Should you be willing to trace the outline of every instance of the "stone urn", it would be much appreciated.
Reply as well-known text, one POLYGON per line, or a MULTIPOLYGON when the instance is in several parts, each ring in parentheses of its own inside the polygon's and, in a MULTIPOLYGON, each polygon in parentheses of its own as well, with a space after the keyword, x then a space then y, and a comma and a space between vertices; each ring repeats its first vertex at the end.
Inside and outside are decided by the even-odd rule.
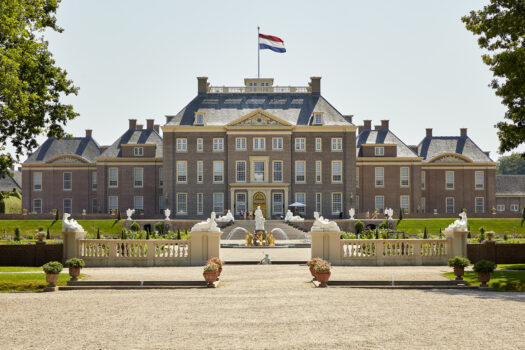
POLYGON ((478 272, 478 281, 481 282, 480 288, 481 287, 489 287, 487 283, 490 279, 490 273, 488 272, 478 272))
POLYGON ((58 280, 59 274, 56 274, 46 273, 46 282, 49 282, 48 287, 52 287, 52 288, 56 287, 56 283, 58 280))
POLYGON ((464 267, 460 267, 456 266, 453 269, 454 273, 456 277, 455 280, 456 280, 460 281, 464 279, 462 277, 464 274, 464 267))
POLYGON ((217 281, 218 277, 218 272, 216 271, 204 271, 203 274, 205 280, 207 284, 207 287, 211 288, 215 288, 214 282, 217 281))
POLYGON ((320 284, 319 287, 323 288, 327 287, 327 283, 331 275, 331 272, 329 271, 318 271, 315 276, 317 280, 320 284))
POLYGON ((71 277, 70 281, 77 281, 80 273, 81 269, 80 267, 69 267, 69 274, 71 277))
POLYGON ((314 281, 317 280, 316 277, 315 266, 309 266, 309 269, 314 281))

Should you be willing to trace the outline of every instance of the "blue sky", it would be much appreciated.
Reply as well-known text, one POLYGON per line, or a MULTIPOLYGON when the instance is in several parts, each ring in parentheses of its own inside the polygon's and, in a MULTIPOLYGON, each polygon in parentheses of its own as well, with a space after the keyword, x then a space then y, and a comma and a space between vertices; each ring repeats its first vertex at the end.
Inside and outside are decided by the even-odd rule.
POLYGON ((481 61, 481 52, 474 36, 464 28, 460 18, 471 10, 480 8, 489 1, 251 1, 91 1, 63 1, 58 13, 58 22, 65 30, 62 34, 50 33, 46 36, 58 64, 67 70, 70 77, 80 89, 79 96, 68 97, 66 101, 73 104, 80 116, 68 124, 67 131, 81 137, 85 128, 92 128, 95 139, 101 144, 110 144, 125 131, 129 117, 138 119, 155 118, 157 123, 164 124, 164 115, 177 113, 196 95, 197 76, 208 76, 212 85, 242 86, 244 77, 254 77, 257 73, 257 25, 261 26, 261 33, 278 36, 284 40, 288 53, 280 54, 266 50, 261 52, 261 76, 274 78, 277 85, 306 85, 310 76, 322 76, 322 93, 342 114, 353 114, 356 124, 371 118, 376 124, 382 119, 389 119, 392 131, 408 144, 418 144, 425 134, 425 128, 432 127, 435 135, 459 135, 460 127, 467 127, 469 135, 484 150, 489 151, 496 161, 498 141, 494 124, 503 118, 504 108, 488 84, 492 78, 490 71, 481 61))

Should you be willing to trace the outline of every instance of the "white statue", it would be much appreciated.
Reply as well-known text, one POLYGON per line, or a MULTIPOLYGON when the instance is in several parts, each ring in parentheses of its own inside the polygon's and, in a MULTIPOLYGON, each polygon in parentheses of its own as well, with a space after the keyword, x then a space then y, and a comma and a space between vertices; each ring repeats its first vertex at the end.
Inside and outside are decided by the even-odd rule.
POLYGON ((80 224, 78 224, 76 220, 72 219, 69 219, 70 215, 69 213, 64 213, 63 215, 62 228, 62 232, 85 232, 83 228, 80 224))
POLYGON ((325 232, 340 232, 340 229, 336 222, 331 221, 320 216, 318 212, 314 212, 314 216, 315 220, 312 226, 311 231, 318 232, 320 231, 325 232))
POLYGON ((451 224, 443 231, 447 232, 456 231, 468 231, 467 219, 467 215, 465 211, 463 211, 458 215, 462 218, 461 219, 453 221, 455 222, 451 224))
POLYGON ((127 219, 125 219, 130 221, 132 220, 131 216, 135 213, 135 210, 133 209, 128 208, 126 211, 127 219))
POLYGON ((265 220, 263 216, 262 211, 260 208, 260 206, 258 206, 254 213, 255 217, 255 230, 258 231, 264 231, 264 224, 265 220))
POLYGON ((226 222, 224 223, 234 222, 234 218, 230 210, 228 210, 226 215, 224 215, 216 219, 216 222, 226 222))
POLYGON ((285 217, 285 222, 299 222, 304 221, 304 218, 303 218, 299 216, 294 216, 290 210, 288 210, 285 217))
POLYGON ((171 212, 169 208, 168 208, 164 210, 165 218, 165 220, 170 220, 170 216, 171 212))
POLYGON ((394 212, 392 208, 390 208, 385 211, 385 212, 388 217, 387 221, 388 220, 393 220, 393 218, 394 212))
POLYGON ((351 208, 349 211, 350 220, 354 220, 355 210, 354 208, 351 208))
POLYGON ((196 224, 191 228, 191 232, 220 232, 220 228, 217 225, 215 220, 216 216, 215 212, 211 212, 210 218, 209 218, 205 221, 200 222, 196 224))

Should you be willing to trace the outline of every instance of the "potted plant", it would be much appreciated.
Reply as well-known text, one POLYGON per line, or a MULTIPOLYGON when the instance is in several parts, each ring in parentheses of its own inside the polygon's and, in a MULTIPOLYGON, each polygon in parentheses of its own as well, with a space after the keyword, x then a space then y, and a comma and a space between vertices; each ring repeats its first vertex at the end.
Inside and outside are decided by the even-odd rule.
POLYGON ((36 235, 36 239, 37 238, 39 242, 41 242, 45 239, 46 235, 47 234, 43 231, 39 231, 36 235))
POLYGON ((224 261, 217 257, 213 257, 208 260, 207 264, 214 263, 218 265, 218 271, 217 280, 219 280, 219 276, 221 275, 223 264, 224 266, 224 261))
POLYGON ((43 270, 46 274, 46 280, 49 284, 48 287, 56 287, 56 283, 58 280, 59 273, 63 270, 63 266, 60 262, 56 261, 52 261, 47 263, 42 266, 43 270))
POLYGON ((77 281, 80 273, 80 271, 84 266, 85 268, 85 263, 82 259, 76 258, 71 258, 65 262, 65 266, 69 268, 69 274, 71 277, 71 281, 77 281))
POLYGON ((490 242, 494 236, 494 233, 496 232, 492 231, 488 231, 486 232, 487 238, 490 242))
POLYGON ((487 283, 490 279, 490 273, 492 273, 495 269, 497 265, 494 262, 485 260, 481 260, 474 264, 473 270, 478 273, 478 279, 481 283, 480 287, 488 287, 487 283))
POLYGON ((455 280, 463 280, 462 276, 464 275, 464 268, 468 266, 470 263, 469 259, 462 257, 457 256, 448 260, 448 266, 453 267, 456 278, 455 280))
POLYGON ((217 264, 213 263, 208 263, 204 266, 204 270, 203 275, 208 287, 213 288, 215 287, 214 283, 217 279, 219 266, 217 264))
POLYGON ((316 277, 320 284, 319 287, 323 287, 321 288, 327 287, 327 283, 330 277, 331 273, 331 263, 328 263, 330 262, 323 260, 321 260, 316 263, 315 267, 316 277))
POLYGON ((307 265, 309 268, 309 269, 314 281, 316 280, 315 266, 318 261, 322 261, 324 259, 319 258, 318 256, 307 261, 307 265))

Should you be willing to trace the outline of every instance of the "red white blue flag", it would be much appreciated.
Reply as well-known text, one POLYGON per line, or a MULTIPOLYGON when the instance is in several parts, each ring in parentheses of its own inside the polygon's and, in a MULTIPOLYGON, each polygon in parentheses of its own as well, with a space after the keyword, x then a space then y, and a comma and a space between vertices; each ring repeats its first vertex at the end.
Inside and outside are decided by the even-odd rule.
POLYGON ((284 41, 278 37, 269 35, 259 34, 259 49, 269 49, 275 52, 283 53, 287 51, 286 50, 284 46, 284 41))

